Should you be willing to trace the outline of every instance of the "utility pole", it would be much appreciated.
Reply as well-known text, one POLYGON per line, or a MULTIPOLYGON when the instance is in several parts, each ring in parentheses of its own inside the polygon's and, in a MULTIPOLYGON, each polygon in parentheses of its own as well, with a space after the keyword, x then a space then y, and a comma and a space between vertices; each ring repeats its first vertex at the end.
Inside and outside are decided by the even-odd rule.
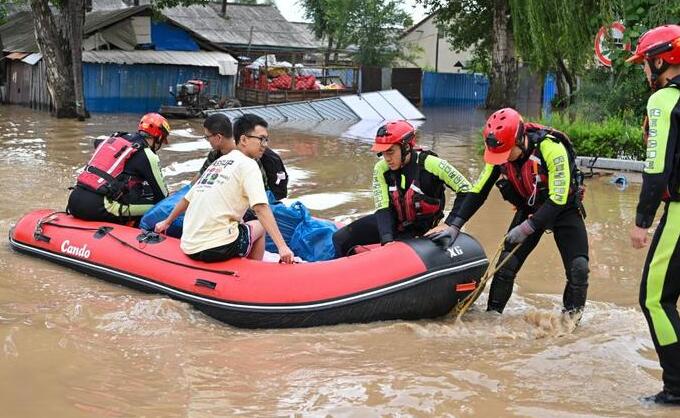
POLYGON ((440 38, 439 33, 439 29, 437 29, 436 36, 436 41, 435 60, 435 72, 438 72, 438 66, 439 48, 439 40, 440 38))
POLYGON ((222 2, 221 13, 222 17, 226 17, 227 0, 222 0, 222 2))

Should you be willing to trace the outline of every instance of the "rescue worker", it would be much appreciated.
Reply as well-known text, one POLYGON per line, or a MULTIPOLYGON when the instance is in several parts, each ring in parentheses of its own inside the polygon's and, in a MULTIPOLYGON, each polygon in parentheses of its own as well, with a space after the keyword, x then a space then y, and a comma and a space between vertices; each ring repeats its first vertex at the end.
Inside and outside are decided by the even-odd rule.
POLYGON ((166 119, 157 113, 148 113, 142 117, 138 125, 137 133, 132 134, 117 132, 108 139, 95 143, 96 149, 83 171, 77 178, 77 183, 70 194, 66 210, 77 218, 93 221, 103 221, 123 224, 138 221, 144 213, 169 194, 161 172, 160 161, 156 153, 163 144, 167 144, 170 127, 166 119))
POLYGON ((626 61, 643 65, 645 74, 653 93, 647 101, 646 136, 647 156, 635 222, 630 234, 632 246, 638 250, 648 245, 648 230, 651 226, 660 203, 664 201, 664 212, 654 234, 644 266, 640 290, 640 305, 649 326, 652 338, 663 372, 663 391, 643 399, 659 404, 680 406, 680 318, 677 307, 680 290, 680 25, 665 25, 650 30, 640 37, 634 54, 626 61))
POLYGON ((516 207, 516 213, 510 225, 500 260, 510 257, 503 267, 494 275, 490 289, 487 310, 502 313, 512 293, 514 281, 517 273, 546 230, 552 230, 565 270, 567 281, 563 296, 564 311, 578 320, 586 302, 588 283, 588 239, 583 219, 585 215, 581 200, 582 195, 571 144, 564 134, 536 124, 525 123, 517 110, 505 108, 495 112, 489 117, 483 130, 485 145, 484 159, 486 163, 478 179, 457 215, 463 219, 455 223, 462 225, 482 206, 495 183, 504 198, 516 207), (523 244, 511 257, 511 252, 517 244, 523 244))
MULTIPOLYGON (((220 157, 227 154, 236 147, 231 131, 231 123, 226 115, 217 113, 208 116, 204 122, 204 129, 205 137, 213 148, 208 154, 204 163, 200 170, 192 180, 192 184, 196 182, 207 168, 220 157), (225 132, 228 121, 229 132, 225 132)), ((270 190, 278 201, 287 196, 288 175, 282 160, 276 152, 267 147, 264 153, 257 161, 262 173, 266 190, 270 190)), ((243 114, 233 125, 233 137, 237 138, 244 134, 250 135, 258 125, 266 129, 268 125, 264 119, 254 114, 243 114)))
POLYGON ((460 228, 453 223, 457 207, 471 186, 467 179, 455 168, 445 160, 439 158, 432 152, 415 149, 415 128, 406 121, 394 121, 383 125, 377 132, 372 150, 382 157, 374 166, 373 181, 373 192, 376 212, 355 221, 337 231, 332 237, 337 257, 349 256, 356 246, 380 243, 384 245, 394 240, 426 235, 437 241, 448 236, 454 242, 460 228), (442 218, 445 206, 445 185, 458 194, 451 212, 443 224, 438 225, 442 218))

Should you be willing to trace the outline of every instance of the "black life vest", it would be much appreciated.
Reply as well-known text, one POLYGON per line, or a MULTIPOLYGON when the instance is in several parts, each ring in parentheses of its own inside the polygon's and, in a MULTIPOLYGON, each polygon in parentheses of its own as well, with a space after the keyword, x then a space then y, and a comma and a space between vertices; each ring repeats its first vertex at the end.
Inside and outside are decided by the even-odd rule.
POLYGON ((124 133, 117 133, 103 141, 98 145, 89 161, 82 172, 77 176, 77 184, 84 188, 117 201, 140 181, 133 178, 123 178, 123 172, 127 162, 143 145, 128 139, 124 133))
POLYGON ((425 158, 429 155, 437 156, 433 151, 412 151, 410 162, 399 171, 394 172, 390 170, 385 173, 390 199, 390 203, 396 214, 398 231, 404 231, 407 227, 425 231, 437 224, 443 217, 443 211, 445 204, 445 192, 443 183, 436 186, 432 196, 425 193, 421 188, 424 183, 423 176, 431 174, 424 169, 425 158), (411 184, 406 185, 406 189, 401 189, 401 177, 402 173, 411 184))
MULTIPOLYGON (((501 165, 501 172, 511 185, 519 199, 514 199, 519 201, 524 208, 537 208, 545 202, 549 196, 548 171, 547 166, 540 151, 540 143, 547 139, 557 141, 564 145, 567 151, 571 176, 569 188, 569 195, 578 197, 580 203, 585 192, 582 174, 576 165, 576 155, 571 140, 562 132, 549 127, 533 123, 526 123, 524 127, 529 143, 528 155, 520 165, 509 161, 501 165)), ((516 204, 513 200, 511 203, 516 204)))

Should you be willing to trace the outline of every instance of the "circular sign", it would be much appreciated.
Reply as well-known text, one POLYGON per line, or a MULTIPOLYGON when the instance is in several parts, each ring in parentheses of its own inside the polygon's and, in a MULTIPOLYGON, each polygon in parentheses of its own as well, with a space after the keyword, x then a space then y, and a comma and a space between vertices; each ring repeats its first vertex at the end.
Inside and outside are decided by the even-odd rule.
POLYGON ((626 50, 630 50, 630 45, 629 43, 624 46, 622 43, 623 37, 623 33, 625 29, 624 25, 619 22, 615 22, 608 26, 602 26, 595 37, 594 49, 595 47, 595 55, 602 65, 609 67, 611 66, 612 62, 610 58, 611 51, 606 42, 606 35, 608 31, 615 44, 620 47, 626 50))

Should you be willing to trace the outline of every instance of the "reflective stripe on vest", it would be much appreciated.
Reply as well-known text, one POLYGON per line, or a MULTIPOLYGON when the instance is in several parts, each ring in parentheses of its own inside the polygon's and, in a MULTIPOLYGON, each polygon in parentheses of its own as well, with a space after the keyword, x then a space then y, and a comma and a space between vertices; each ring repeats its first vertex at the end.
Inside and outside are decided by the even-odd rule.
POLYGON ((391 204, 395 211, 397 216, 397 230, 402 231, 408 226, 416 222, 421 221, 439 220, 443 215, 442 199, 432 197, 424 194, 420 187, 420 177, 424 168, 424 162, 425 154, 421 153, 411 167, 409 167, 412 171, 412 179, 411 183, 403 193, 398 186, 401 175, 391 174, 391 181, 388 188, 391 204))

